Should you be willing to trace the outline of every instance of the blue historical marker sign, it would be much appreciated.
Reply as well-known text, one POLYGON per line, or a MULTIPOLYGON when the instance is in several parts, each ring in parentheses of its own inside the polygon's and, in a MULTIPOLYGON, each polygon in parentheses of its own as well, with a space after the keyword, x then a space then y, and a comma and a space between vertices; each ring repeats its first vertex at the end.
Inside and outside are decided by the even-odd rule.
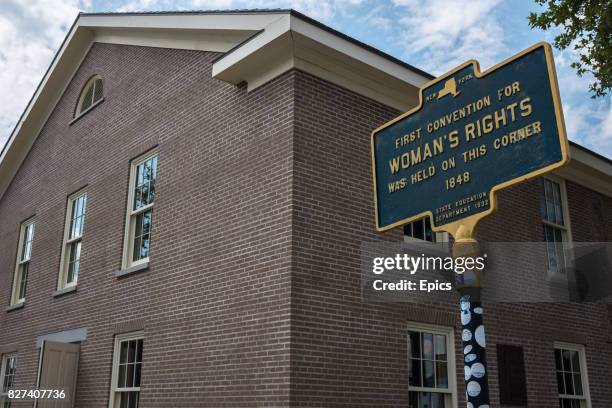
POLYGON ((426 85, 420 90, 420 105, 372 132, 372 153, 377 230, 386 230, 429 215, 434 229, 451 230, 466 219, 477 220, 491 213, 495 207, 495 191, 552 170, 565 164, 569 159, 567 142, 550 44, 539 43, 483 73, 480 73, 477 61, 469 61, 426 85))

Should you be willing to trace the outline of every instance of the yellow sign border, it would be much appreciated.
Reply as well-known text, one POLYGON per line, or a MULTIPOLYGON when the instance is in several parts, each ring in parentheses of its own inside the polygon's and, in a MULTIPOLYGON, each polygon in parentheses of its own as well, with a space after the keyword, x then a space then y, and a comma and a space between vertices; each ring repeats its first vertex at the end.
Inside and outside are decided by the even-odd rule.
POLYGON ((475 60, 469 60, 457 67, 423 85, 419 90, 419 103, 416 107, 373 130, 371 134, 371 151, 376 230, 380 232, 386 231, 422 218, 429 216, 431 220, 432 230, 437 231, 448 231, 455 239, 472 237, 477 223, 483 218, 493 213, 497 207, 495 193, 500 190, 536 177, 565 165, 570 161, 569 146, 567 137, 553 56, 552 47, 547 42, 538 42, 532 46, 508 58, 481 73, 479 63, 475 60), (377 191, 376 181, 375 136, 378 132, 421 109, 423 105, 423 91, 468 66, 473 65, 475 77, 481 78, 541 47, 544 48, 551 89, 562 156, 562 160, 558 162, 495 186, 490 190, 489 195, 491 203, 488 210, 481 212, 439 227, 434 227, 432 211, 426 211, 383 227, 379 226, 377 191))

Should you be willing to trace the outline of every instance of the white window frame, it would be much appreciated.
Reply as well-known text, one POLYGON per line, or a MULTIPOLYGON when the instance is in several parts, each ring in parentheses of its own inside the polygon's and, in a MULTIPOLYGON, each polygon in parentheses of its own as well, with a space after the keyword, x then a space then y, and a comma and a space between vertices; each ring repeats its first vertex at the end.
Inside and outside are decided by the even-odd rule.
POLYGON ((74 281, 70 283, 67 282, 69 265, 70 251, 71 244, 81 241, 81 255, 82 253, 82 246, 87 210, 87 194, 86 190, 81 190, 68 197, 68 201, 65 220, 64 229, 63 242, 60 260, 60 267, 58 283, 58 290, 76 286, 78 282, 78 274, 74 281), (85 197, 82 227, 81 236, 70 238, 70 233, 72 218, 72 206, 79 198, 84 196, 85 197))
POLYGON ((95 84, 97 80, 102 80, 102 88, 104 88, 104 80, 100 75, 96 74, 89 79, 83 87, 78 99, 74 117, 77 118, 95 107, 100 102, 104 99, 104 93, 99 99, 95 99, 95 84), (90 106, 84 109, 82 109, 83 104, 85 100, 85 97, 90 87, 92 88, 92 102, 90 106))
MULTIPOLYGON (((582 399, 575 396, 570 395, 566 395, 556 394, 558 395, 557 399, 564 398, 574 399, 578 399, 585 402, 585 408, 591 408, 591 402, 589 386, 585 347, 583 345, 561 342, 554 342, 554 350, 559 349, 574 351, 578 352, 580 366, 582 385, 584 394, 582 399)), ((555 366, 555 382, 556 380, 556 364, 555 366)))
POLYGON ((18 305, 24 303, 26 298, 25 295, 23 298, 19 297, 19 287, 21 279, 21 267, 28 262, 28 280, 30 279, 29 275, 30 273, 31 261, 36 227, 35 224, 35 220, 32 218, 25 221, 20 224, 20 230, 17 253, 15 270, 14 272, 13 285, 11 295, 11 305, 18 305), (32 233, 29 256, 27 259, 23 259, 23 245, 26 231, 29 226, 32 226, 32 233))
MULTIPOLYGON (((123 388, 119 389, 117 385, 119 370, 120 349, 122 341, 143 340, 143 346, 144 344, 144 331, 138 331, 117 335, 115 336, 113 352, 113 360, 111 382, 109 404, 109 408, 116 408, 116 402, 119 392, 128 392, 137 391, 140 393, 142 387, 123 388)), ((143 354, 143 362, 144 360, 144 352, 143 354)))
MULTIPOLYGON (((1 359, 0 366, 0 403, 3 408, 4 404, 8 401, 9 403, 7 394, 3 390, 6 371, 7 362, 9 358, 14 358, 15 362, 15 366, 16 368, 17 354, 15 353, 6 353, 8 354, 3 354, 1 359)), ((14 381, 14 376, 13 379, 14 381)))
MULTIPOLYGON (((458 407, 456 376, 455 345, 454 329, 449 327, 413 322, 407 323, 406 338, 406 349, 407 353, 406 357, 407 371, 409 368, 408 364, 411 357, 408 347, 408 331, 423 332, 446 336, 447 356, 448 389, 420 387, 408 386, 408 391, 439 393, 445 394, 445 404, 449 407, 458 407)), ((407 379, 409 372, 407 372, 407 379)))
MULTIPOLYGON (((559 185, 561 210, 563 217, 564 225, 557 224, 544 219, 544 215, 541 215, 541 220, 542 224, 555 228, 560 229, 562 232, 563 265, 560 266, 565 269, 566 273, 562 274, 552 271, 548 267, 548 252, 546 253, 547 259, 547 267, 546 265, 548 279, 557 279, 568 280, 567 271, 572 265, 571 259, 572 255, 570 249, 572 246, 572 235, 566 184, 565 179, 551 174, 541 177, 559 185)), ((544 195, 544 191, 540 191, 540 195, 544 195)), ((544 239, 545 243, 548 243, 545 235, 544 239)), ((545 251, 549 251, 547 247, 545 251)))
MULTIPOLYGON (((136 186, 136 182, 137 166, 150 159, 158 155, 157 148, 142 155, 131 161, 127 205, 122 264, 122 269, 126 269, 135 266, 149 262, 149 257, 143 258, 133 262, 133 249, 135 229, 135 220, 139 214, 153 209, 154 205, 154 201, 147 205, 136 210, 133 209, 134 203, 134 194, 136 186)), ((156 188, 157 186, 157 173, 156 175, 156 188)), ((154 225, 152 221, 151 226, 154 225)))

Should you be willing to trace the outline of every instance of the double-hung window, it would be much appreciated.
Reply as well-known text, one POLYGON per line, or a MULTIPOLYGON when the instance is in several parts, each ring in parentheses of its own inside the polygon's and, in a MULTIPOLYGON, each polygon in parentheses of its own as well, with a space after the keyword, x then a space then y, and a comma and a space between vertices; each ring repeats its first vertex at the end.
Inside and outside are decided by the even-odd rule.
POLYGON ((16 356, 13 354, 7 354, 2 357, 0 369, 0 386, 1 384, 0 393, 0 401, 2 408, 11 408, 11 402, 8 397, 8 393, 13 387, 16 368, 16 356))
POLYGON ((547 253, 547 263, 548 271, 553 274, 565 274, 566 258, 564 242, 568 242, 568 223, 565 205, 565 194, 563 182, 548 178, 542 178, 541 203, 541 210, 547 253))
POLYGON ((27 221, 22 224, 20 230, 20 237, 18 246, 17 261, 14 278, 12 295, 11 300, 11 304, 14 305, 22 303, 25 301, 27 289, 28 279, 32 249, 32 244, 34 235, 35 225, 33 221, 27 221))
POLYGON ((141 374, 143 358, 143 336, 142 332, 139 332, 117 336, 115 340, 110 401, 109 408, 137 408, 139 405, 139 399, 141 379, 141 374))
POLYGON ((589 408, 590 406, 584 347, 567 344, 555 344, 555 354, 556 374, 558 387, 559 403, 559 408, 589 408))
POLYGON ((64 242, 62 250, 60 275, 59 284, 59 289, 75 286, 79 277, 83 233, 85 220, 87 196, 83 191, 72 196, 68 199, 68 203, 64 234, 64 242))
POLYGON ((123 266, 125 268, 148 262, 149 256, 153 215, 153 208, 155 199, 156 187, 157 165, 157 153, 153 152, 146 155, 132 162, 131 167, 127 217, 126 224, 126 233, 123 266))
POLYGON ((456 406, 455 378, 452 329, 424 326, 409 326, 408 333, 408 352, 409 408, 416 408, 426 407, 431 408, 448 408, 456 406))

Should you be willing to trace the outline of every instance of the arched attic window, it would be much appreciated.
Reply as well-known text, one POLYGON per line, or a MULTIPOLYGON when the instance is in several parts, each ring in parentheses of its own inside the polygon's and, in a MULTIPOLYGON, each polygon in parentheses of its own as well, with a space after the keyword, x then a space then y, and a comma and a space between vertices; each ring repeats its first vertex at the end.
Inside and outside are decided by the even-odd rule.
POLYGON ((75 117, 77 117, 92 107, 103 99, 103 81, 101 76, 96 75, 90 78, 84 87, 79 98, 75 112, 75 117))

